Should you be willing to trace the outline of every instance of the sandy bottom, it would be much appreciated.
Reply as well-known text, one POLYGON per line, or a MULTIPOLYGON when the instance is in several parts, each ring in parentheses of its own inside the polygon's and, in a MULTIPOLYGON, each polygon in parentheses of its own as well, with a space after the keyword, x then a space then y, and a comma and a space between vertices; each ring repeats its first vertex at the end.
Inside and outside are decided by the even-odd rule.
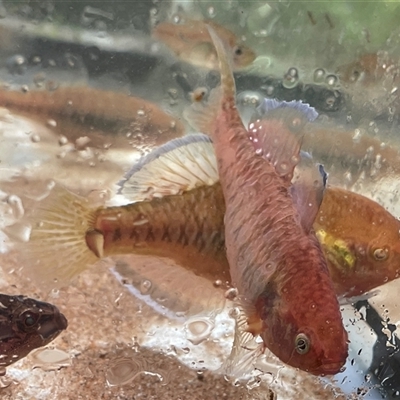
MULTIPOLYGON (((67 355, 65 366, 57 369, 56 364, 40 364, 32 354, 8 368, 6 376, 2 378, 1 399, 148 399, 290 399, 345 399, 338 390, 305 373, 286 368, 277 376, 265 375, 262 382, 236 386, 225 380, 223 376, 207 370, 208 365, 220 365, 229 353, 229 344, 232 338, 224 334, 226 340, 211 338, 198 345, 194 345, 182 336, 183 327, 181 323, 172 322, 154 311, 130 294, 114 277, 104 263, 98 263, 67 288, 46 295, 14 274, 2 275, 0 291, 11 294, 21 293, 52 302, 65 314, 70 326, 47 348, 63 350, 67 355), (130 361, 119 369, 115 367, 119 360, 130 361), (109 385, 108 380, 115 384, 115 379, 123 383, 124 377, 128 377, 125 384, 109 385), (145 344, 154 343, 151 349, 145 344), (117 372, 113 380, 111 374, 117 372)), ((0 266, 17 264, 15 254, 11 253, 0 258, 0 266)))

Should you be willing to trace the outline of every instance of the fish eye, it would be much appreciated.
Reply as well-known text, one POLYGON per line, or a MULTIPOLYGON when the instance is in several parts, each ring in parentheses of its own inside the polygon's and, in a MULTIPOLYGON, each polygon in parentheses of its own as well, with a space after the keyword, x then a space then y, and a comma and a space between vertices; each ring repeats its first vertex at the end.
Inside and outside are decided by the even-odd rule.
POLYGON ((39 314, 35 313, 31 311, 26 311, 20 315, 20 318, 22 329, 27 330, 28 330, 35 326, 37 323, 39 319, 39 314))
POLYGON ((373 256, 376 261, 383 261, 387 259, 388 257, 388 250, 384 248, 378 248, 373 251, 373 256))
POLYGON ((241 56, 243 53, 243 51, 241 47, 240 46, 236 46, 234 50, 234 54, 237 56, 241 56))
POLYGON ((301 333, 297 335, 295 339, 295 348, 297 352, 298 353, 302 355, 308 353, 308 352, 310 349, 310 340, 307 335, 301 333))

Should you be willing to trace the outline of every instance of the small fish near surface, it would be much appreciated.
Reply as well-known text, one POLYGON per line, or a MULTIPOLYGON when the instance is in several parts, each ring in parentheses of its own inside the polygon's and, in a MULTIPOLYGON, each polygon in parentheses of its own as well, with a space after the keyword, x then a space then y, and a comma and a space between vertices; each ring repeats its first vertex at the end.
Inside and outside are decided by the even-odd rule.
POLYGON ((243 308, 246 314, 249 332, 260 335, 265 346, 281 360, 287 364, 317 375, 336 374, 342 369, 348 354, 347 333, 343 325, 338 302, 323 252, 312 228, 321 201, 326 175, 322 174, 317 186, 313 180, 300 179, 292 185, 293 170, 300 160, 300 138, 295 136, 283 125, 272 124, 268 119, 255 119, 249 126, 249 132, 244 126, 236 107, 235 84, 223 43, 210 26, 209 31, 217 50, 221 74, 221 86, 210 93, 209 105, 195 104, 186 116, 201 131, 210 134, 214 144, 221 184, 226 206, 225 219, 225 240, 232 281, 242 299, 243 308))
POLYGON ((45 346, 57 337, 62 331, 66 329, 68 324, 66 318, 54 305, 23 296, 13 296, 0 294, 0 367, 5 367, 25 357, 34 349, 45 346))
POLYGON ((190 20, 184 20, 183 23, 177 24, 166 22, 159 23, 153 30, 153 37, 163 42, 179 57, 185 61, 193 64, 211 69, 218 69, 218 61, 215 47, 207 29, 207 25, 211 26, 226 42, 228 45, 229 52, 233 59, 233 69, 240 69, 249 65, 255 60, 255 54, 253 50, 244 44, 237 38, 235 34, 228 29, 212 21, 190 20))

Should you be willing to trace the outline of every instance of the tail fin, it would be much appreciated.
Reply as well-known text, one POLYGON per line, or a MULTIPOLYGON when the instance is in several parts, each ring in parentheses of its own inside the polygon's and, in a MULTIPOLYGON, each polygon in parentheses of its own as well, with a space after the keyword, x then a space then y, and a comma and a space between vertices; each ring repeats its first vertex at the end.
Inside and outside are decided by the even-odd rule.
POLYGON ((212 137, 213 133, 213 126, 219 111, 221 108, 222 99, 234 107, 236 103, 235 96, 236 92, 235 83, 232 71, 232 60, 228 58, 228 53, 222 41, 211 26, 206 25, 218 54, 221 78, 221 85, 210 92, 210 95, 207 103, 200 102, 196 102, 184 113, 185 117, 194 128, 212 137))
POLYGON ((70 279, 84 270, 91 264, 95 263, 98 258, 91 252, 86 243, 86 232, 94 225, 94 211, 90 209, 87 200, 72 193, 60 186, 55 186, 48 196, 41 202, 28 221, 32 227, 29 241, 18 246, 19 259, 22 263, 23 273, 36 282, 42 284, 47 288, 59 287, 67 284, 70 279))
POLYGON ((210 25, 207 25, 207 28, 212 39, 214 45, 216 49, 219 61, 220 72, 221 76, 221 84, 222 96, 227 99, 235 98, 236 88, 234 79, 232 71, 232 61, 234 60, 228 58, 228 54, 222 41, 214 30, 210 25))

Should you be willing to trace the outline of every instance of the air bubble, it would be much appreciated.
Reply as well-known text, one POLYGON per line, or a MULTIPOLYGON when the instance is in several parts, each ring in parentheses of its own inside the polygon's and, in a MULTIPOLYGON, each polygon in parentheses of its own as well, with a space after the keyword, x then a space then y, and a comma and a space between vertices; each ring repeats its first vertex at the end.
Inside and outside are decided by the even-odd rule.
POLYGON ((13 213, 14 216, 18 219, 22 218, 24 215, 24 208, 21 200, 18 196, 14 195, 10 195, 7 199, 7 203, 11 206, 13 213))
POLYGON ((325 74, 326 74, 324 69, 320 68, 319 68, 314 71, 314 73, 313 78, 315 83, 322 83, 324 82, 325 74))
POLYGON ((57 122, 53 119, 49 119, 46 121, 46 125, 51 128, 53 128, 57 127, 57 122))
POLYGON ((337 85, 338 83, 338 77, 335 75, 331 74, 327 76, 326 76, 325 80, 326 84, 333 87, 337 85))
POLYGON ((67 367, 71 365, 71 362, 69 354, 61 350, 57 349, 40 349, 35 352, 31 354, 32 359, 34 364, 34 367, 38 367, 46 371, 50 371, 57 370, 63 367, 67 367))
POLYGON ((8 58, 6 62, 6 65, 9 72, 14 75, 22 75, 25 73, 27 65, 27 61, 25 57, 22 55, 18 54, 8 58))
POLYGON ((210 18, 214 18, 216 16, 216 12, 214 7, 213 6, 209 6, 211 7, 208 7, 207 11, 208 15, 210 18))
POLYGON ((174 14, 172 18, 172 22, 175 24, 179 24, 182 20, 181 15, 177 13, 178 14, 174 14))
POLYGON ((44 73, 38 73, 33 77, 33 81, 37 88, 38 87, 42 87, 45 81, 46 77, 44 73))
POLYGON ((225 298, 232 301, 238 296, 238 292, 236 288, 229 288, 225 293, 225 298))
POLYGON ((147 294, 150 290, 152 286, 152 284, 150 280, 143 280, 140 285, 140 291, 142 295, 147 294))
POLYGON ((106 373, 106 381, 109 386, 118 386, 125 385, 130 383, 141 373, 146 372, 143 365, 132 358, 123 357, 112 360, 108 369, 106 373))
POLYGON ((296 68, 292 67, 293 68, 290 68, 284 76, 284 78, 282 82, 282 85, 287 89, 291 89, 297 86, 299 79, 298 71, 296 68))
POLYGON ((187 335, 187 339, 195 345, 197 345, 201 343, 209 337, 214 327, 213 322, 206 318, 197 318, 191 320, 186 323, 187 335))
POLYGON ((31 134, 30 138, 33 143, 37 143, 40 142, 41 138, 40 138, 39 134, 33 133, 35 134, 31 134))

